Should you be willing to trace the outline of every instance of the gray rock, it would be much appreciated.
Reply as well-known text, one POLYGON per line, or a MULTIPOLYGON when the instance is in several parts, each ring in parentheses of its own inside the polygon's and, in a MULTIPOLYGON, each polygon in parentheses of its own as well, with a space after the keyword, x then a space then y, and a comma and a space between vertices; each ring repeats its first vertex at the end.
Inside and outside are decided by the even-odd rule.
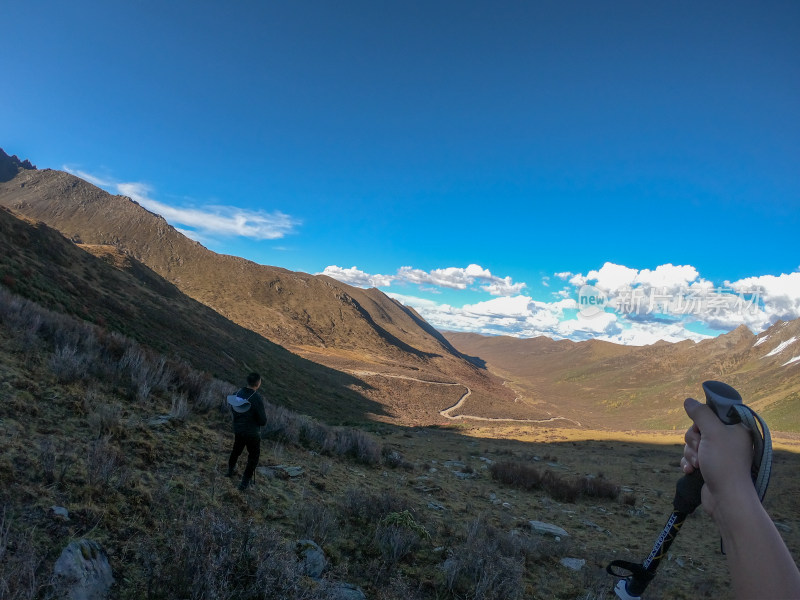
POLYGON ((580 571, 585 564, 586 561, 584 559, 572 558, 563 558, 558 562, 562 565, 572 570, 576 571, 580 571))
POLYGON ((304 573, 313 579, 319 579, 327 565, 327 560, 321 547, 312 540, 305 539, 297 541, 296 548, 301 564, 301 567, 304 573))
POLYGON ((259 467, 258 471, 266 476, 271 475, 280 479, 286 479, 300 477, 303 473, 303 468, 299 466, 275 465, 273 466, 259 467))
POLYGON ((466 465, 465 463, 458 461, 447 460, 442 464, 447 468, 457 468, 462 469, 467 466, 466 465))
POLYGON ((68 600, 106 600, 109 596, 114 580, 107 554, 97 542, 85 539, 81 539, 70 543, 62 552, 54 565, 53 574, 53 587, 57 597, 64 598, 68 600))
POLYGON ((158 427, 163 426, 168 424, 172 421, 172 417, 169 415, 161 415, 159 416, 153 417, 148 420, 148 424, 152 427, 158 427))
POLYGON ((427 507, 433 510, 442 511, 446 510, 446 507, 442 505, 432 501, 429 501, 427 507))
POLYGON ((534 520, 530 520, 529 524, 532 530, 537 533, 544 535, 550 535, 556 537, 567 537, 569 534, 565 530, 558 526, 534 520))
POLYGON ((339 583, 337 584, 333 584, 332 589, 333 594, 332 597, 338 600, 366 600, 366 597, 360 587, 347 583, 339 583))
POLYGON ((473 479, 477 477, 477 474, 473 472, 474 473, 468 473, 460 471, 453 471, 453 475, 457 478, 462 480, 469 479, 473 479))
POLYGON ((66 521, 70 521, 68 511, 65 507, 57 506, 51 506, 50 510, 54 516, 61 518, 66 521))

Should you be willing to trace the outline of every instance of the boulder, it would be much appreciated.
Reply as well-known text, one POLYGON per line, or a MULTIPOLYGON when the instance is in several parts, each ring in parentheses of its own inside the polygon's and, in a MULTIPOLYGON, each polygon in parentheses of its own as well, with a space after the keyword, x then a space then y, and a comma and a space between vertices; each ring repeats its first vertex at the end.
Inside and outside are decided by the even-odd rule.
POLYGON ((62 552, 54 565, 53 576, 53 587, 56 597, 68 600, 106 600, 109 596, 114 580, 107 554, 99 544, 93 540, 81 539, 70 543, 62 552))
POLYGON ((64 507, 58 506, 51 506, 50 510, 53 516, 63 519, 65 521, 69 521, 69 514, 68 510, 64 507))
POLYGON ((305 574, 313 579, 319 579, 327 565, 327 561, 324 552, 320 546, 312 540, 305 539, 297 541, 296 548, 301 564, 301 568, 305 574))
POLYGON ((556 537, 566 537, 570 534, 562 528, 558 526, 535 520, 530 520, 529 524, 532 530, 537 533, 544 535, 550 535, 556 537))
POLYGON ((562 565, 572 570, 576 571, 580 571, 585 564, 586 561, 584 559, 572 558, 563 558, 558 562, 562 565))

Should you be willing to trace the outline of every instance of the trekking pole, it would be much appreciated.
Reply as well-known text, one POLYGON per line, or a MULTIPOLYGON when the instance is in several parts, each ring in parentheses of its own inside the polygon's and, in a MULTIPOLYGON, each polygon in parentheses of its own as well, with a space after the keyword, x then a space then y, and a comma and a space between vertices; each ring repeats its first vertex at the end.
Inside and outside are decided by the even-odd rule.
MULTIPOLYGON (((613 576, 620 578, 614 589, 616 596, 622 600, 639 600, 656 573, 657 568, 680 530, 685 520, 701 503, 701 490, 704 483, 700 470, 696 469, 691 473, 685 475, 678 481, 673 502, 673 511, 647 558, 640 564, 622 560, 615 560, 608 565, 607 572, 613 576)), ((719 381, 706 381, 702 385, 706 398, 706 403, 725 424, 743 423, 752 433, 755 452, 751 473, 759 498, 763 502, 770 476, 772 459, 771 437, 765 422, 750 408, 743 404, 741 396, 733 387, 719 381)))

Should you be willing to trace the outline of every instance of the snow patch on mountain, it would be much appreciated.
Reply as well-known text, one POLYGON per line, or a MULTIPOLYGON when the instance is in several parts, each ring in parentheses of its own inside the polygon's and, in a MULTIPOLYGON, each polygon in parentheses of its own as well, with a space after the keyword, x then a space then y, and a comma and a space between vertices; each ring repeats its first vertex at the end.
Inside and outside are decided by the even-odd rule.
POLYGON ((796 341, 798 339, 794 336, 789 339, 781 343, 774 349, 763 357, 764 358, 772 356, 778 354, 796 341))

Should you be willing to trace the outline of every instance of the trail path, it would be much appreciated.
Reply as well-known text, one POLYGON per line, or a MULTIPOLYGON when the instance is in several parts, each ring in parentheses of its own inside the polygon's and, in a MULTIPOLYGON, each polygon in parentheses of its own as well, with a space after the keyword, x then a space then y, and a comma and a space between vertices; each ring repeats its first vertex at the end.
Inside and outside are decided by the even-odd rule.
POLYGON ((583 427, 580 422, 564 417, 558 416, 545 419, 492 418, 469 415, 458 415, 452 416, 450 413, 459 409, 471 394, 471 390, 468 386, 458 383, 445 382, 425 380, 403 375, 396 375, 367 371, 361 371, 351 370, 350 373, 357 376, 376 376, 409 380, 433 385, 460 386, 464 387, 466 391, 461 397, 456 404, 439 412, 442 417, 452 420, 459 420, 468 419, 477 421, 500 422, 537 423, 545 423, 563 420, 573 423, 579 427, 583 427))

